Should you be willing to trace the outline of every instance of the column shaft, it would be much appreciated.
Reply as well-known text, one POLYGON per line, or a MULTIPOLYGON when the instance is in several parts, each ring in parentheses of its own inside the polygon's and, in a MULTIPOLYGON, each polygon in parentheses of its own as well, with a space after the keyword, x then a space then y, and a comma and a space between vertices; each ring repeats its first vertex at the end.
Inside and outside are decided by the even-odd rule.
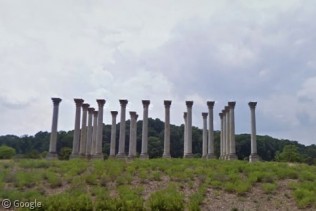
POLYGON ((87 136, 86 141, 87 139, 86 147, 86 151, 85 153, 88 158, 91 156, 92 137, 93 130, 92 126, 92 122, 93 116, 94 108, 89 108, 88 111, 88 121, 87 132, 87 136))
POLYGON ((192 150, 192 111, 193 101, 186 101, 187 109, 187 132, 186 130, 187 138, 187 151, 185 155, 183 156, 186 158, 191 158, 193 157, 192 150))
POLYGON ((143 158, 148 158, 148 110, 150 102, 149 100, 144 100, 142 101, 143 105, 143 117, 142 134, 142 145, 141 149, 142 149, 140 157, 143 158))
POLYGON ((98 111, 94 111, 93 114, 93 128, 92 137, 91 152, 91 157, 95 156, 96 152, 96 139, 97 135, 98 123, 98 111))
POLYGON ((251 154, 249 158, 249 161, 252 162, 258 161, 257 149, 256 132, 256 123, 255 110, 257 103, 258 102, 249 102, 249 105, 251 113, 251 154))
POLYGON ((224 110, 222 110, 223 116, 223 129, 222 133, 223 137, 223 148, 222 146, 223 154, 222 159, 225 160, 226 158, 226 153, 227 155, 226 150, 226 111, 224 110))
POLYGON ((81 99, 74 99, 76 106, 75 123, 74 133, 73 140, 73 147, 72 151, 71 158, 75 158, 78 157, 79 153, 79 149, 80 135, 80 125, 81 107, 83 103, 83 100, 81 99))
POLYGON ((208 152, 207 157, 210 159, 215 158, 214 149, 214 134, 213 117, 213 110, 215 102, 213 101, 209 101, 207 102, 209 117, 209 123, 208 140, 208 152))
POLYGON ((96 158, 103 159, 103 149, 102 145, 103 139, 103 108, 106 101, 103 99, 99 99, 97 100, 98 106, 98 124, 97 128, 96 145, 96 152, 94 157, 96 158))
POLYGON ((225 111, 226 127, 225 126, 226 134, 225 132, 226 139, 226 154, 225 159, 227 160, 229 159, 230 151, 230 131, 229 110, 228 106, 226 108, 225 106, 225 111))
POLYGON ((118 112, 116 111, 111 111, 112 119, 111 131, 111 135, 110 152, 110 157, 115 157, 116 153, 116 119, 118 112))
POLYGON ((235 102, 230 102, 228 103, 229 107, 229 117, 230 125, 229 123, 230 131, 230 153, 229 158, 230 160, 234 160, 237 159, 236 153, 235 136, 235 123, 234 114, 235 102))
POLYGON ((119 140, 119 150, 117 156, 119 158, 125 158, 126 156, 125 150, 125 146, 126 128, 126 106, 128 102, 127 100, 118 100, 120 101, 121 109, 120 127, 119 140))
POLYGON ((202 148, 202 157, 205 158, 207 157, 207 140, 208 142, 207 135, 208 137, 207 130, 207 119, 208 113, 204 113, 203 111, 202 115, 203 119, 203 133, 202 148))
POLYGON ((184 151, 183 155, 186 155, 187 153, 187 112, 184 112, 183 118, 184 116, 184 141, 183 143, 184 149, 183 153, 184 151))
POLYGON ((165 158, 169 158, 171 157, 170 152, 170 111, 171 101, 164 100, 165 112, 165 116, 164 133, 164 148, 163 157, 165 158))
POLYGON ((61 101, 61 99, 59 98, 52 98, 53 104, 53 110, 52 125, 50 138, 50 142, 49 151, 47 155, 47 159, 57 159, 58 156, 57 155, 56 144, 57 146, 57 134, 58 118, 59 104, 61 101))
POLYGON ((129 158, 133 158, 136 157, 136 114, 137 116, 136 112, 132 112, 134 111, 130 112, 130 129, 129 146, 129 151, 128 156, 129 158))
POLYGON ((83 104, 82 105, 82 119, 81 128, 80 145, 80 151, 79 149, 80 156, 85 157, 86 151, 87 133, 87 114, 89 106, 90 105, 85 103, 83 104))
POLYGON ((220 123, 221 127, 220 132, 220 159, 223 159, 223 144, 224 140, 223 133, 223 113, 219 113, 220 119, 220 123))

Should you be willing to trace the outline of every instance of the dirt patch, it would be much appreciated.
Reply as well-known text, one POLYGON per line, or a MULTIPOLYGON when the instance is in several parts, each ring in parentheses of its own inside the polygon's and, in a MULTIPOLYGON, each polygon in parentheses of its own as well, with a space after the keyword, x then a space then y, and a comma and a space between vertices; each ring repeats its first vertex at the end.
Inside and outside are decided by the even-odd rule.
MULTIPOLYGON (((222 190, 218 190, 210 188, 208 189, 204 200, 201 206, 201 210, 209 211, 210 210, 237 210, 252 211, 256 210, 260 211, 273 210, 279 210, 284 211, 288 210, 291 211, 302 210, 297 207, 294 199, 292 195, 291 191, 288 187, 289 183, 296 180, 284 180, 277 183, 278 187, 274 193, 268 194, 263 191, 261 184, 257 184, 252 187, 251 191, 244 195, 240 196, 234 193, 228 193, 222 190)), ((314 210, 311 208, 307 208, 306 210, 314 210)))

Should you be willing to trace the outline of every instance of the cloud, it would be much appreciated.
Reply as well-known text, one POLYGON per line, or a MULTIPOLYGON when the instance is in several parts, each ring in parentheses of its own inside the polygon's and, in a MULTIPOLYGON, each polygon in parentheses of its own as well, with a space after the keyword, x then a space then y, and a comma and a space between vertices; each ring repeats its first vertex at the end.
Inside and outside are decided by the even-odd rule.
POLYGON ((19 134, 31 133, 50 129, 52 107, 50 99, 53 95, 63 98, 60 109, 59 128, 65 130, 73 129, 74 113, 74 98, 79 96, 96 108, 96 98, 106 98, 105 122, 110 123, 110 110, 119 110, 118 99, 125 98, 129 100, 128 111, 135 110, 142 116, 141 99, 150 99, 150 116, 163 119, 163 99, 172 99, 171 114, 171 122, 180 125, 183 121, 183 113, 186 109, 184 100, 194 100, 193 111, 193 124, 201 127, 202 123, 201 111, 207 111, 206 100, 215 100, 214 116, 216 129, 220 128, 218 114, 229 100, 236 100, 236 132, 250 132, 248 100, 258 100, 257 113, 258 133, 296 139, 307 144, 313 143, 316 114, 311 108, 315 107, 316 55, 313 45, 315 41, 316 27, 312 22, 315 18, 316 4, 312 1, 301 2, 297 0, 285 1, 256 1, 250 3, 245 1, 177 1, 173 3, 169 1, 150 2, 141 0, 136 2, 120 1, 113 2, 105 1, 88 2, 84 1, 64 1, 44 2, 36 1, 0 2, 0 67, 1 71, 0 84, 0 105, 3 110, 3 121, 1 125, 0 134, 12 133, 19 134))

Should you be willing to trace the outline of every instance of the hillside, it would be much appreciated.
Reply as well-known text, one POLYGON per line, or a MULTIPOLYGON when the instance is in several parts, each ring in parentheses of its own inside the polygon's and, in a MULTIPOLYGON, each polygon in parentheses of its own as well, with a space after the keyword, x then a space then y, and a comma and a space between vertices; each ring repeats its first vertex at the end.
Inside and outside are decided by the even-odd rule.
POLYGON ((12 201, 17 200, 24 202, 37 202, 37 210, 129 210, 244 210, 316 210, 316 167, 303 164, 294 164, 267 162, 250 163, 243 161, 231 161, 196 159, 177 159, 123 160, 81 160, 61 161, 33 160, 22 159, 18 160, 0 160, 0 200, 7 199, 12 201))
MULTIPOLYGON (((20 156, 31 158, 39 158, 44 156, 48 149, 50 133, 48 132, 39 132, 33 136, 24 136, 20 137, 12 135, 0 136, 0 145, 7 145, 13 147, 20 156)), ((316 164, 316 145, 306 146, 294 141, 273 138, 269 136, 257 136, 258 153, 262 160, 268 161, 272 161, 277 153, 282 151, 284 146, 291 144, 296 146, 302 158, 302 162, 310 164, 316 164)), ((153 119, 149 118, 149 142, 148 151, 151 158, 161 157, 163 152, 163 138, 164 122, 158 119, 153 119)), ((179 158, 183 156, 183 125, 179 126, 171 125, 171 155, 175 158, 179 158)), ((59 131, 58 136, 57 149, 61 159, 67 159, 67 155, 72 147, 73 131, 59 131)), ((250 153, 250 134, 236 134, 236 150, 238 158, 241 160, 247 159, 250 153)), ((197 158, 201 155, 202 145, 202 130, 193 126, 193 152, 197 158)), ((106 158, 109 153, 111 126, 109 125, 104 125, 103 136, 103 152, 106 158)), ((141 137, 142 121, 137 121, 137 152, 141 152, 141 137)), ((215 154, 219 157, 219 141, 220 135, 219 131, 215 131, 215 154)), ((126 140, 129 140, 129 121, 126 122, 126 140)), ((119 129, 119 124, 117 124, 117 142, 116 146, 118 147, 119 129)), ((128 151, 128 141, 126 141, 126 151, 128 151)))

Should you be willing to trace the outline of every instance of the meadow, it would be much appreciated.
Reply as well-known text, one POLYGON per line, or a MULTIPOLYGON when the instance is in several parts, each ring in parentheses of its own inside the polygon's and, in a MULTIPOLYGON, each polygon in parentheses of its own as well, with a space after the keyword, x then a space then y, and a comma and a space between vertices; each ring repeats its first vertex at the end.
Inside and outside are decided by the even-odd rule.
POLYGON ((183 210, 299 210, 316 210, 316 166, 309 166, 305 164, 266 162, 249 163, 244 161, 233 161, 194 159, 182 159, 118 160, 114 159, 102 160, 91 160, 75 159, 71 161, 19 159, 15 160, 0 160, 0 202, 4 199, 27 201, 41 201, 41 206, 33 210, 136 210, 168 210, 172 211, 183 210))

